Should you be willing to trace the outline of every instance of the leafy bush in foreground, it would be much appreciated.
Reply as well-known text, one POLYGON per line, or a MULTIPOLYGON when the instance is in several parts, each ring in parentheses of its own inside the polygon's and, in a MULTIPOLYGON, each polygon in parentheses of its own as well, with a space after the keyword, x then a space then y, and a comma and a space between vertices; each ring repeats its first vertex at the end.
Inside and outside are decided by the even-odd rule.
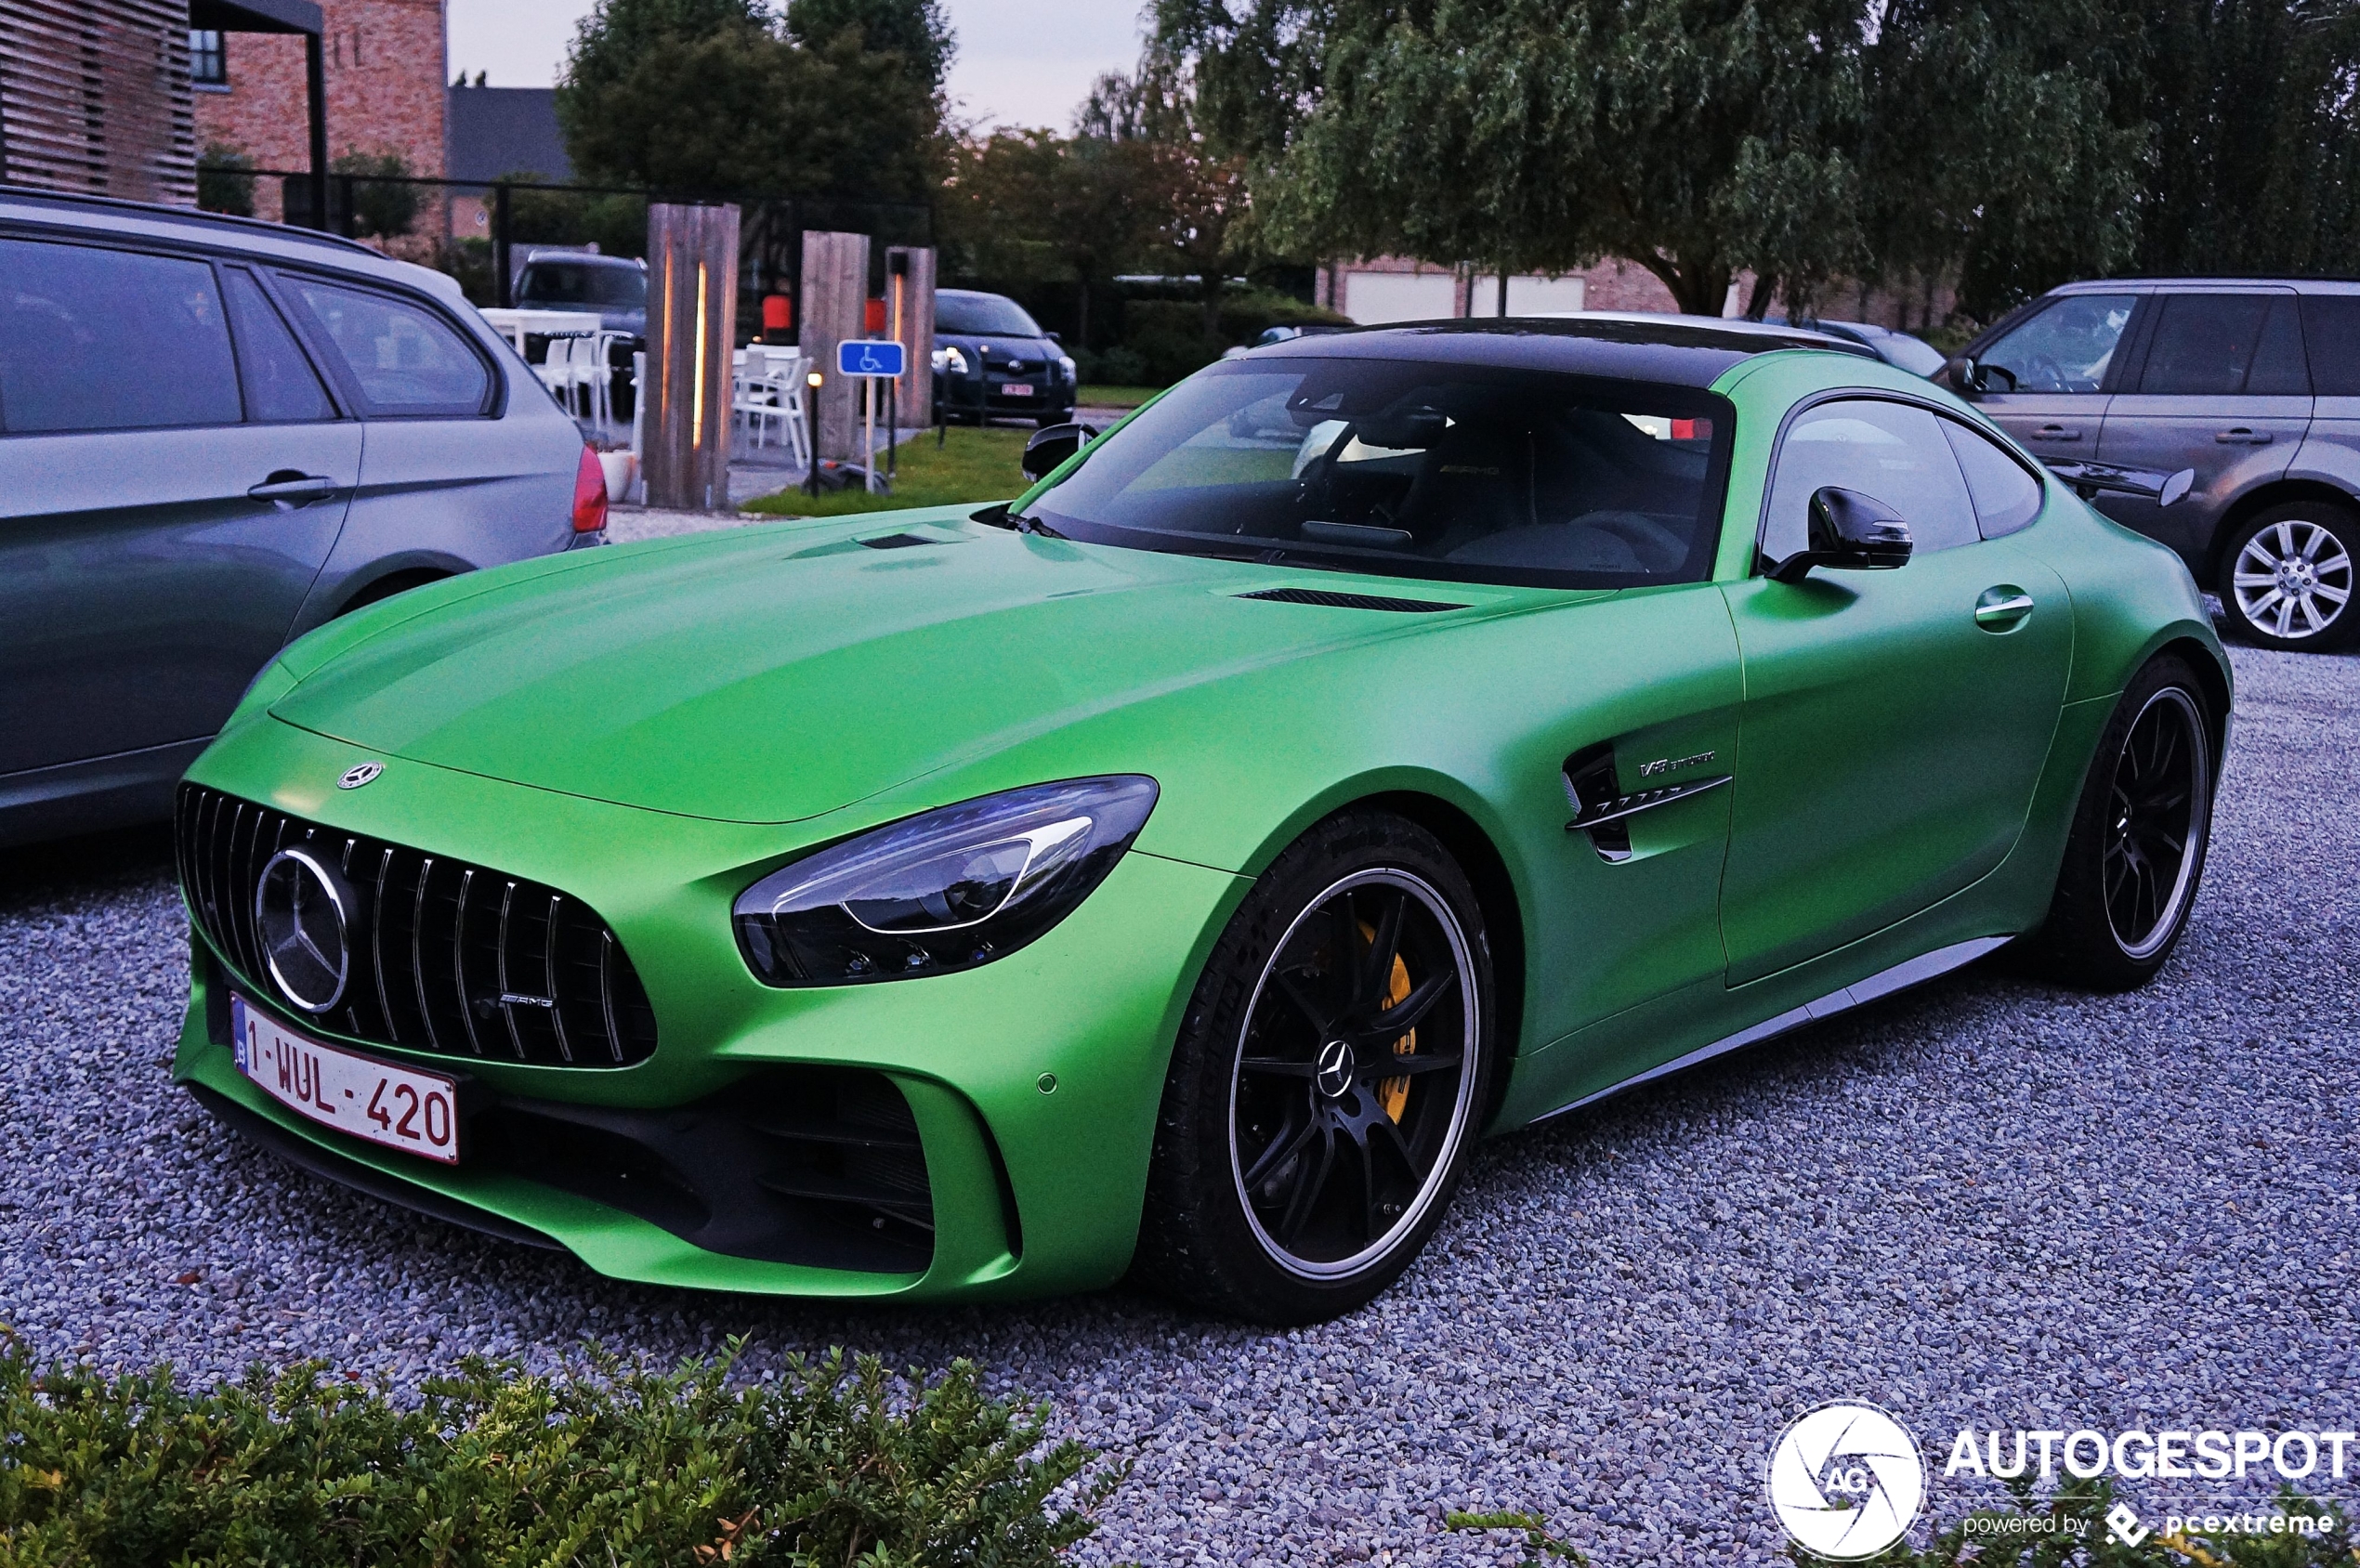
POLYGON ((963 1565, 1005 1568, 1051 1563, 1095 1527, 1088 1515, 1121 1478, 1071 1441, 1043 1449, 1046 1406, 1026 1410, 984 1395, 974 1365, 961 1361, 937 1380, 890 1377, 874 1358, 793 1361, 776 1382, 731 1382, 735 1352, 657 1375, 594 1355, 586 1377, 547 1378, 479 1359, 428 1385, 414 1409, 331 1377, 318 1362, 191 1395, 164 1369, 111 1379, 71 1368, 40 1369, 0 1330, 0 1568, 192 1568, 258 1562, 283 1568, 503 1568, 523 1563, 621 1568, 627 1564, 963 1565), (1050 1494, 1080 1476, 1076 1511, 1049 1509, 1050 1494))

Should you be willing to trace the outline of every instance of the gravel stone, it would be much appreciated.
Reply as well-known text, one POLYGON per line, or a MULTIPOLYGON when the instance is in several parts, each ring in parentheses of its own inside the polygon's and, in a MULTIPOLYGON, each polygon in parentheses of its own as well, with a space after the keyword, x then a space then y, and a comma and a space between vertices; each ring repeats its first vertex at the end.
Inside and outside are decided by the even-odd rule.
POLYGON ((1968 1496, 1938 1475, 1948 1435, 1962 1427, 2360 1427, 2360 660, 2237 651, 2240 705, 2209 868, 2191 934, 2157 984, 2128 997, 2088 997, 2033 983, 1999 960, 1486 1146, 1426 1257, 1370 1309, 1320 1327, 1278 1333, 1205 1319, 1128 1292, 990 1308, 850 1308, 649 1288, 602 1280, 568 1258, 495 1243, 311 1180, 227 1133, 165 1079, 185 995, 186 934, 164 833, 149 830, 21 852, 0 863, 0 1314, 41 1353, 119 1368, 167 1358, 198 1380, 309 1356, 402 1389, 471 1352, 553 1365, 587 1339, 664 1362, 748 1334, 754 1376, 790 1352, 846 1344, 908 1366, 974 1357, 998 1387, 1054 1400, 1059 1430, 1135 1462, 1082 1562, 1513 1563, 1514 1537, 1445 1533, 1446 1507, 1540 1511, 1602 1566, 1772 1561, 1782 1540, 1760 1484, 1769 1446, 1788 1420, 1824 1399, 1865 1396, 1893 1409, 1928 1449, 1936 1510, 1955 1519, 1968 1496))

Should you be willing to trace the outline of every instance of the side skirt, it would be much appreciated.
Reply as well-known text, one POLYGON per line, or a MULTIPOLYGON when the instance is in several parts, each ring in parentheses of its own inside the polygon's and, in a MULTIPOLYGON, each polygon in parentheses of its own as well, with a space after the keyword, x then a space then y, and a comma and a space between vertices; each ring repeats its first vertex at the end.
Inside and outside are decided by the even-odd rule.
POLYGON ((1925 953, 1718 1040, 1534 1118, 1533 1126, 1735 1050, 1765 1040, 1932 979, 1966 965, 2008 943, 2010 936, 1973 938, 1925 953))

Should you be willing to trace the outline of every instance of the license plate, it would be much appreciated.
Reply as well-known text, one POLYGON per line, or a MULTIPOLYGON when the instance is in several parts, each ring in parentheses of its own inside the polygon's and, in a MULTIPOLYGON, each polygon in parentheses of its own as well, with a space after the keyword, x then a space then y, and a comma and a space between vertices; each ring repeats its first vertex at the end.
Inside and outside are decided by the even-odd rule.
POLYGON ((452 1165, 460 1161, 455 1082, 449 1078, 389 1065, 290 1031, 232 993, 233 1056, 240 1071, 279 1103, 315 1122, 375 1143, 452 1165))
POLYGON ((1035 388, 1029 384, 1004 384, 1001 389, 1003 395, 1011 397, 1031 397, 1035 388))

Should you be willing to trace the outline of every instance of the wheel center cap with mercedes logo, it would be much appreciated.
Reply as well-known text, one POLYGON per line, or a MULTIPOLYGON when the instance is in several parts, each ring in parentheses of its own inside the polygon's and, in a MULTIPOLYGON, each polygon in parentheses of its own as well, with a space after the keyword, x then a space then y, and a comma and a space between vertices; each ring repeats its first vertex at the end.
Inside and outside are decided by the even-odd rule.
POLYGON ((1331 1099, 1340 1098, 1350 1089, 1355 1063, 1349 1043, 1338 1039, 1323 1046, 1317 1060, 1316 1085, 1321 1092, 1331 1099))
POLYGON ((254 908, 270 975, 286 1000, 312 1014, 327 1013, 345 996, 350 967, 349 934, 353 901, 349 886, 337 869, 300 844, 277 853, 265 865, 256 883, 254 908))

